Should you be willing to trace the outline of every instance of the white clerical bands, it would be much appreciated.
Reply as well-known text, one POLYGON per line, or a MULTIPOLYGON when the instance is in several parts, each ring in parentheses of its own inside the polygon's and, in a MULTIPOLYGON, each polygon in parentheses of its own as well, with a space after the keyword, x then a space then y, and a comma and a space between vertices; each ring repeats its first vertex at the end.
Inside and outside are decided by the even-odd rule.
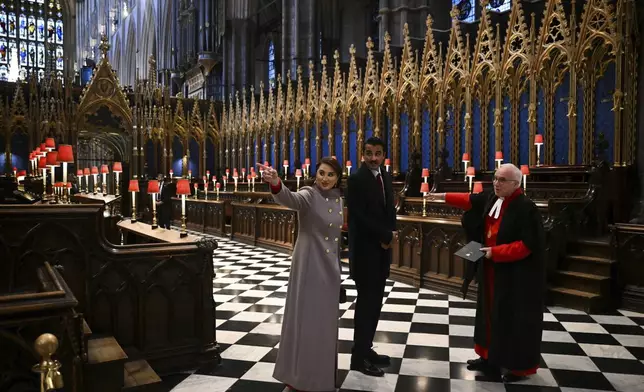
POLYGON ((503 203, 504 199, 505 198, 498 198, 489 213, 489 216, 495 218, 493 219, 498 219, 501 211, 501 207, 503 203))

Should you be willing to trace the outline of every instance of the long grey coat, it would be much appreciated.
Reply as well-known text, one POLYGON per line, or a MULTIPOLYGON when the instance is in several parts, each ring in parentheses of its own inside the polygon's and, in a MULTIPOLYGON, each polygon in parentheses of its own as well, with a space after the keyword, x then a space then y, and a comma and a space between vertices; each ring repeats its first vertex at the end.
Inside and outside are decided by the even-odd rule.
POLYGON ((278 380, 298 390, 309 391, 335 391, 335 381, 337 365, 338 321, 339 295, 341 282, 339 258, 341 229, 343 224, 342 203, 339 190, 321 191, 317 186, 301 188, 300 192, 292 192, 283 185, 281 191, 273 196, 277 203, 298 211, 299 232, 293 254, 278 356, 273 377, 278 380))

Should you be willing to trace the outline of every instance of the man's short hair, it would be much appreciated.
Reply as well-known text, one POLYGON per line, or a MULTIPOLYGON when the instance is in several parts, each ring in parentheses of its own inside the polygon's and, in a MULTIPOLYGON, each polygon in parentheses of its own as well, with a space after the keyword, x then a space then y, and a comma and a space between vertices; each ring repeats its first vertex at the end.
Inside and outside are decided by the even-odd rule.
POLYGON ((511 174, 512 178, 511 179, 520 183, 521 183, 523 176, 522 172, 521 171, 518 167, 513 164, 509 163, 505 163, 507 164, 502 164, 499 169, 503 168, 507 168, 507 169, 511 174))
POLYGON ((367 145, 377 146, 381 146, 384 152, 385 148, 385 145, 383 141, 380 138, 376 137, 369 137, 365 142, 363 148, 365 151, 367 145))

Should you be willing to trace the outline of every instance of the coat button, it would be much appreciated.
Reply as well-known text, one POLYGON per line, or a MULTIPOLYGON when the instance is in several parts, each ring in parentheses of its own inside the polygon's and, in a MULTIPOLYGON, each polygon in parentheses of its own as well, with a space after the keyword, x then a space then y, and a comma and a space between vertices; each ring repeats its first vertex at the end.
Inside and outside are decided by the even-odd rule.
POLYGON ((329 198, 324 199, 328 202, 329 200, 329 198))
POLYGON ((328 241, 330 239, 327 237, 325 237, 325 240, 328 241))
POLYGON ((336 203, 339 203, 339 199, 336 198, 335 202, 336 200, 336 203))
POLYGON ((332 227, 333 226, 332 223, 329 223, 329 227, 332 227))
POLYGON ((338 242, 338 238, 335 238, 335 242, 338 242))
POLYGON ((341 211, 339 211, 339 215, 342 215, 344 213, 341 211))
POLYGON ((331 213, 334 211, 331 209, 329 209, 328 212, 331 213))
POLYGON ((328 249, 326 249, 326 253, 329 253, 331 251, 328 249))

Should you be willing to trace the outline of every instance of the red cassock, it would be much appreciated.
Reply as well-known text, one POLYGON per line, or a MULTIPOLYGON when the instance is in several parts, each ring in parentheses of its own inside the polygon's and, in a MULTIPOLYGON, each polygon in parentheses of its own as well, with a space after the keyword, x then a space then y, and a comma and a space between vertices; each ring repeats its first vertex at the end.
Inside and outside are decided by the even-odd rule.
MULTIPOLYGON (((494 271, 492 263, 504 263, 517 261, 525 258, 530 255, 530 251, 522 241, 516 241, 508 244, 496 245, 499 228, 505 210, 510 201, 511 201, 523 192, 519 187, 513 194, 505 198, 501 206, 498 220, 486 214, 485 221, 485 247, 491 247, 491 259, 484 259, 483 264, 484 274, 486 281, 486 294, 488 297, 487 305, 493 303, 492 299, 494 295, 494 271)), ((445 197, 446 203, 452 206, 466 210, 472 208, 469 193, 447 193, 445 197)), ((489 316, 491 313, 491 309, 486 309, 485 313, 487 317, 488 346, 484 347, 475 343, 475 351, 482 359, 488 359, 488 350, 490 339, 491 329, 489 316)), ((533 368, 524 370, 508 369, 514 374, 518 376, 526 376, 535 374, 538 368, 538 365, 533 368)))

